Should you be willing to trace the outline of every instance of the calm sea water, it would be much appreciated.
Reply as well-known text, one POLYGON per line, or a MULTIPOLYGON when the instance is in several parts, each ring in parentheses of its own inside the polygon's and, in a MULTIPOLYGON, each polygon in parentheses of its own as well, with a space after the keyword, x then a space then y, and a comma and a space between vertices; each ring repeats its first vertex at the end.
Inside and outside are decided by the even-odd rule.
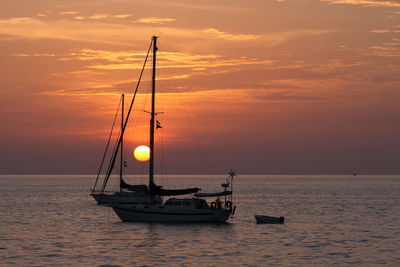
MULTIPOLYGON (((325 265, 344 266, 352 265, 367 266, 383 265, 400 267, 400 176, 241 176, 236 178, 234 186, 237 209, 234 219, 226 224, 168 224, 122 223, 110 208, 96 205, 89 195, 94 179, 88 176, 0 176, 0 266, 7 266, 204 266, 295 266, 325 265), (285 216, 286 220, 284 225, 255 224, 254 214, 263 214, 275 216, 285 216)), ((180 176, 158 179, 165 186, 199 186, 205 191, 219 189, 219 184, 225 180, 222 176, 180 176)))

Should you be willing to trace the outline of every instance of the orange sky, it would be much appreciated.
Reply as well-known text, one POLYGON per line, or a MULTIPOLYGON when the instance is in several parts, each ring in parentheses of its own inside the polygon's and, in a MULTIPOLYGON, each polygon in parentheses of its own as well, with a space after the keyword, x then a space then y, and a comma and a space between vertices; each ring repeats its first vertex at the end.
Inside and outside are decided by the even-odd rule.
MULTIPOLYGON (((163 173, 223 173, 230 168, 237 168, 243 173, 298 173, 302 172, 347 173, 396 173, 400 172, 400 126, 398 122, 400 113, 400 2, 391 0, 292 0, 216 1, 52 0, 2 0, 0 12, 0 138, 0 174, 15 173, 96 173, 120 94, 125 93, 129 97, 133 90, 152 35, 159 35, 159 69, 157 86, 163 129, 158 131, 163 148, 163 173)), ((148 119, 142 109, 149 105, 138 101, 133 121, 140 135, 131 132, 126 148, 132 173, 141 167, 131 157, 132 148, 146 138, 143 125, 148 119)), ((142 93, 148 92, 150 77, 147 70, 142 93)), ((149 99, 141 95, 138 100, 149 99)))

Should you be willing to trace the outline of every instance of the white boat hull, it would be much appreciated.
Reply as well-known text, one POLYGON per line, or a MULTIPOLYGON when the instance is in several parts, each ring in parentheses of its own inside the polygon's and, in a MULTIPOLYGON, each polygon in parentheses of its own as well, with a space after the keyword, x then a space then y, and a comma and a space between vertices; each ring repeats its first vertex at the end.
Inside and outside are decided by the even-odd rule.
POLYGON ((171 209, 167 209, 157 206, 136 206, 119 204, 111 203, 111 206, 122 221, 127 222, 150 222, 173 223, 197 223, 208 222, 221 223, 227 221, 231 214, 231 210, 221 209, 191 209, 187 210, 171 209))

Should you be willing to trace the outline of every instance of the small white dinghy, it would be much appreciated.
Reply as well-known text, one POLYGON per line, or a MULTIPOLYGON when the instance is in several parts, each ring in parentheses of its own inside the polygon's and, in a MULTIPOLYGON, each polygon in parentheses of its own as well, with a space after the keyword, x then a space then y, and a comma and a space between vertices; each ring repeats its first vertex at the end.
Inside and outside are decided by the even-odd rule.
POLYGON ((257 223, 261 223, 278 224, 283 224, 285 219, 284 217, 276 217, 261 215, 255 215, 255 216, 257 223))

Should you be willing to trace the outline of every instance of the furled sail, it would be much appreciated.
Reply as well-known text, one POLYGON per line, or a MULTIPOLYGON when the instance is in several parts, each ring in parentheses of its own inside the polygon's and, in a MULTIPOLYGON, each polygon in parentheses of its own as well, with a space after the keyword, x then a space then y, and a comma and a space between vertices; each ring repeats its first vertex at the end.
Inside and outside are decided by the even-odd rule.
POLYGON ((126 189, 130 191, 139 192, 143 192, 147 194, 149 193, 148 187, 145 185, 133 185, 126 183, 121 177, 120 182, 120 187, 126 189))
POLYGON ((158 186, 152 181, 151 181, 149 186, 150 192, 151 195, 168 196, 182 195, 196 193, 201 190, 199 189, 201 188, 197 188, 177 189, 170 190, 166 189, 162 189, 162 186, 158 186))
POLYGON ((213 197, 224 196, 231 195, 232 193, 232 191, 221 191, 223 192, 209 193, 197 193, 193 195, 196 197, 213 197))

